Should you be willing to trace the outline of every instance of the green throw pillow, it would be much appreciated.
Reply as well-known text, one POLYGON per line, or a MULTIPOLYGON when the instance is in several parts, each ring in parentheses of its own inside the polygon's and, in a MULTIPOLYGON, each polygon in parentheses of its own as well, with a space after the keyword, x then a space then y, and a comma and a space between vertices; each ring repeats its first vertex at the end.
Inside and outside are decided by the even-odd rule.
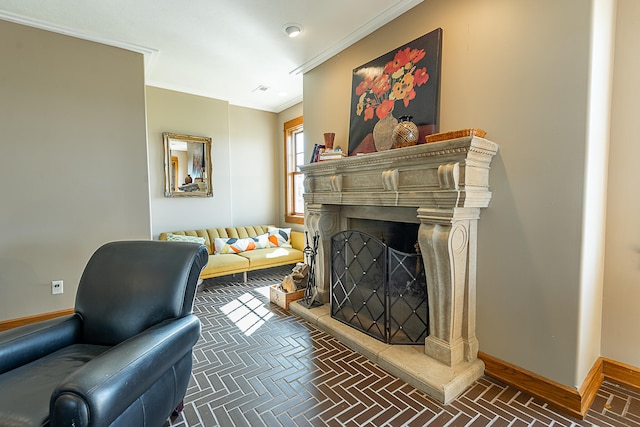
POLYGON ((167 237, 167 241, 172 241, 187 242, 203 244, 205 243, 205 239, 204 237, 192 236, 178 235, 170 233, 168 233, 166 237, 167 237))

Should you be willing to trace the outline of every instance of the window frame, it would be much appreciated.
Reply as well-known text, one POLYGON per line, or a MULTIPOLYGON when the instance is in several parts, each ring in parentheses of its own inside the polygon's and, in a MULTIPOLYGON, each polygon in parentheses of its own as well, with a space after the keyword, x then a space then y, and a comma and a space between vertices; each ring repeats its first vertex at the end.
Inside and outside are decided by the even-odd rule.
POLYGON ((304 205, 302 212, 295 212, 295 177, 304 174, 300 171, 295 170, 299 166, 296 162, 295 143, 295 134, 299 132, 303 132, 303 116, 300 116, 284 123, 284 160, 285 182, 285 220, 287 223, 304 224, 304 205))

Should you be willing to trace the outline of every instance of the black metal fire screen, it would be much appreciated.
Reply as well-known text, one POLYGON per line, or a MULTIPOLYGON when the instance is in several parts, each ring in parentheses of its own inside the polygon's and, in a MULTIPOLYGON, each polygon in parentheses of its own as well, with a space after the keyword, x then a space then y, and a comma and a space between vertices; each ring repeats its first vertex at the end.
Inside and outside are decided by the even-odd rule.
POLYGON ((389 247, 373 236, 356 230, 348 230, 335 234, 331 239, 331 313, 332 317, 384 342, 392 344, 422 344, 428 333, 428 306, 425 275, 421 255, 401 252, 389 247))

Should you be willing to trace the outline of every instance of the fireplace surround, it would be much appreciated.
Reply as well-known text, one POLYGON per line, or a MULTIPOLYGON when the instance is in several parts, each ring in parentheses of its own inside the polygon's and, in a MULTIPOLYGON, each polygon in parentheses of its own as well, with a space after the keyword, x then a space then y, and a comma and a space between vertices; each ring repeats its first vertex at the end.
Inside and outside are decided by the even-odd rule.
MULTIPOLYGON (((498 148, 497 144, 472 134, 468 136, 336 160, 310 164, 300 167, 304 174, 305 226, 311 234, 318 232, 320 237, 316 262, 316 283, 321 301, 329 302, 330 276, 330 239, 334 234, 351 228, 351 223, 359 219, 370 219, 418 224, 418 243, 425 267, 429 314, 429 332, 423 347, 426 380, 429 384, 426 392, 446 403, 483 374, 484 366, 477 357, 478 341, 475 334, 477 225, 481 209, 487 207, 490 201, 489 180, 490 163, 498 148)), ((421 365, 406 369, 421 371, 421 365)), ((407 364, 407 358, 397 365, 407 364)))

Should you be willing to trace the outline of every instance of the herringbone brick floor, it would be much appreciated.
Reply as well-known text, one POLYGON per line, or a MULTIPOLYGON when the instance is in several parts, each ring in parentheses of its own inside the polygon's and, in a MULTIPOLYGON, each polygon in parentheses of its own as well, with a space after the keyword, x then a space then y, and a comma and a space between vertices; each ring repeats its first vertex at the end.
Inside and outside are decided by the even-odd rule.
POLYGON ((443 405, 388 373, 312 325, 269 302, 268 287, 290 272, 290 266, 249 273, 248 283, 243 284, 241 276, 220 278, 207 281, 197 295, 194 310, 202 322, 202 337, 195 347, 192 379, 186 395, 184 412, 165 425, 180 427, 249 426, 461 426, 559 426, 640 426, 640 394, 609 383, 604 383, 584 422, 555 411, 542 402, 488 377, 481 378, 456 400, 448 405, 443 405))

